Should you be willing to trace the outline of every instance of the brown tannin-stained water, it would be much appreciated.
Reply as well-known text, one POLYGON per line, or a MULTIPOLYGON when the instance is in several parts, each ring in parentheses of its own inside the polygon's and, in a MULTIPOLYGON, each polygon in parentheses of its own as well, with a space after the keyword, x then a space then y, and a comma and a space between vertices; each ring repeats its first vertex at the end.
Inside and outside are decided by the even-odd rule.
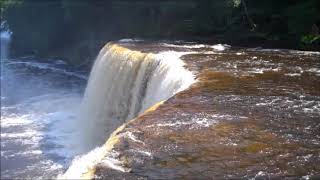
POLYGON ((118 139, 111 151, 103 160, 107 161, 110 156, 119 160, 119 165, 125 169, 125 173, 106 165, 103 161, 96 166, 95 171, 96 178, 104 178, 113 177, 129 179, 195 179, 248 178, 281 178, 285 177, 302 178, 320 178, 320 53, 285 50, 231 48, 227 46, 219 45, 214 46, 204 45, 152 44, 136 43, 122 45, 132 49, 156 53, 164 50, 185 51, 189 53, 180 58, 186 63, 186 68, 195 73, 197 82, 186 90, 177 94, 154 110, 147 113, 131 121, 121 130, 113 135, 112 139, 118 139))
POLYGON ((33 178, 45 179, 49 178, 76 179, 82 178, 109 179, 211 179, 289 178, 298 179, 320 178, 320 52, 311 52, 288 50, 253 48, 241 48, 218 44, 214 45, 183 42, 176 43, 136 41, 128 39, 107 44, 100 52, 89 78, 84 97, 82 97, 86 76, 68 66, 61 60, 50 62, 37 61, 31 58, 13 59, 1 58, 2 71, 1 78, 1 178, 33 178))

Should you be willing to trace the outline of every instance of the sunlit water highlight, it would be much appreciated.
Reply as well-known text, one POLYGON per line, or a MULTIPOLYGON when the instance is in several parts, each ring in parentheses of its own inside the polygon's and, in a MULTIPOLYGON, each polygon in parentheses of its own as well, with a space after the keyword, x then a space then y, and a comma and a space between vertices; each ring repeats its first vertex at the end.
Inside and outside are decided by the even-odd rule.
POLYGON ((72 149, 75 142, 77 142, 74 138, 77 133, 75 126, 75 118, 81 99, 81 94, 85 81, 81 77, 85 76, 79 73, 71 72, 61 65, 41 63, 31 59, 25 60, 1 59, 2 70, 1 79, 1 178, 29 178, 33 179, 54 178, 58 174, 64 171, 69 162, 75 155, 72 149))
MULTIPOLYGON (((185 53, 165 52, 157 54, 146 54, 111 45, 106 50, 102 50, 92 71, 84 99, 82 101, 82 94, 87 76, 70 69, 63 61, 57 60, 52 63, 36 61, 31 58, 21 59, 5 59, 1 61, 3 69, 1 77, 1 114, 1 178, 53 178, 65 171, 74 157, 76 173, 84 172, 79 165, 83 160, 94 162, 95 157, 103 157, 98 155, 102 148, 98 148, 80 159, 76 156, 93 149, 103 143, 111 132, 127 120, 135 117, 154 104, 162 100, 166 100, 177 92, 186 88, 194 82, 193 74, 183 68, 183 62, 178 58, 185 53)), ((117 167, 109 160, 110 166, 117 167)))
MULTIPOLYGON (((165 52, 159 52, 164 49, 157 49, 158 53, 153 58, 163 62, 162 66, 153 70, 156 74, 151 79, 151 85, 145 94, 139 89, 145 85, 145 78, 150 70, 144 69, 136 77, 128 76, 132 70, 134 75, 143 65, 148 67, 148 63, 137 66, 136 62, 142 62, 136 57, 145 56, 125 49, 126 54, 105 53, 98 63, 111 66, 111 78, 106 81, 104 71, 106 67, 98 66, 96 71, 97 79, 92 81, 91 93, 95 94, 99 90, 110 92, 108 85, 113 84, 117 73, 120 87, 113 87, 113 93, 109 96, 103 93, 87 101, 95 100, 90 103, 103 107, 119 100, 115 97, 122 97, 129 99, 132 94, 140 99, 133 98, 133 102, 138 102, 139 109, 132 106, 126 106, 129 113, 109 131, 113 130, 127 119, 133 118, 158 101, 169 97, 191 84, 195 80, 182 68, 185 64, 180 61, 174 61, 186 54, 190 54, 184 60, 190 69, 196 72, 202 68, 206 69, 198 78, 202 80, 189 91, 190 94, 181 100, 185 105, 196 104, 184 109, 187 112, 180 112, 181 106, 171 107, 177 112, 165 114, 169 117, 158 122, 153 122, 141 127, 156 134, 158 139, 152 144, 161 144, 166 140, 163 135, 167 130, 182 133, 192 131, 191 137, 195 137, 194 132, 199 134, 224 122, 250 121, 256 114, 269 121, 268 128, 273 127, 270 131, 287 141, 302 142, 302 138, 312 149, 317 149, 319 142, 319 136, 316 132, 319 127, 319 93, 317 84, 302 84, 311 81, 316 82, 319 75, 319 61, 312 59, 300 59, 305 63, 300 63, 298 59, 293 59, 294 55, 314 56, 320 53, 314 52, 251 49, 226 52, 231 46, 218 44, 213 46, 199 44, 184 46, 164 44, 160 47, 166 47, 165 52), (182 88, 176 87, 174 82, 181 80, 177 75, 188 76, 187 81, 182 88), (181 52, 168 51, 168 48, 184 48, 189 52, 181 52), (120 90, 130 85, 130 94, 121 94, 120 90), (299 131, 293 131, 292 124, 286 121, 300 122, 294 125, 299 131), (135 80, 139 86, 129 83, 128 79, 135 80), (272 57, 265 52, 278 54, 277 58, 272 57), (130 67, 130 70, 121 68, 119 60, 125 64, 121 67, 130 67), (115 59, 108 61, 108 56, 115 59), (179 67, 171 69, 167 66, 179 67), (294 132, 288 133, 284 132, 290 130, 294 132), (212 103, 218 104, 213 108, 212 103), (300 78, 307 79, 301 82, 300 78), (115 71, 116 66, 119 71, 115 71), (220 103, 223 108, 219 108, 220 103)), ((169 152, 162 157, 183 153, 184 149, 171 142, 160 148, 152 149, 151 144, 146 143, 133 131, 126 131, 121 134, 122 138, 139 145, 126 151, 138 165, 129 167, 122 166, 119 154, 124 152, 113 151, 106 155, 105 146, 97 147, 108 137, 108 133, 99 137, 103 140, 97 140, 94 136, 100 136, 104 129, 90 122, 98 122, 100 118, 92 118, 92 109, 87 112, 80 110, 84 107, 92 106, 86 102, 80 107, 87 76, 69 67, 61 60, 47 62, 43 61, 37 61, 31 58, 19 59, 13 59, 1 58, 1 178, 21 178, 40 179, 55 178, 59 173, 61 178, 72 178, 80 176, 99 163, 120 173, 127 172, 127 168, 136 168, 136 172, 144 172, 146 167, 152 169, 154 160, 161 160, 161 158, 152 159, 157 151, 169 152), (80 138, 91 134, 84 129, 89 126, 93 128, 93 132, 100 132, 89 138, 92 144, 88 145, 80 138), (84 155, 74 147, 84 147, 91 151, 84 155), (152 164, 141 166, 142 159, 152 164), (84 112, 88 117, 84 119, 79 118, 84 112), (177 151, 179 147, 181 152, 177 151)), ((239 147, 242 143, 252 139, 246 137, 246 141, 240 138, 247 132, 240 131, 240 135, 221 138, 226 146, 239 147), (238 137, 240 141, 233 141, 238 137)), ((204 134, 208 142, 205 146, 214 146, 218 143, 209 143, 220 138, 210 138, 211 134, 204 134)), ((149 177, 167 176, 156 166, 156 172, 149 177)), ((200 147, 189 142, 193 149, 196 156, 201 156, 197 151, 200 147)), ((224 174, 231 173, 230 169, 225 168, 214 171, 224 174)), ((316 153, 308 155, 303 154, 305 158, 318 157, 316 153)), ((259 177, 267 175, 263 171, 259 171, 255 176, 259 177)), ((179 171, 173 171, 169 168, 173 178, 179 171)), ((233 168, 232 171, 242 172, 246 170, 233 168)), ((208 166, 208 162, 203 162, 201 169, 208 166)), ((122 112, 120 108, 116 108, 113 112, 122 112)), ((306 161, 309 165, 317 161, 306 161)), ((131 43, 130 39, 121 42, 131 43)), ((195 168, 190 168, 190 172, 194 172, 195 168)), ((102 117, 109 117, 102 112, 102 117)), ((292 154, 294 160, 297 154, 292 154)), ((200 157, 208 160, 205 156, 200 157)), ((162 117, 161 112, 158 118, 162 117)), ((187 155, 193 153, 189 151, 187 155)))

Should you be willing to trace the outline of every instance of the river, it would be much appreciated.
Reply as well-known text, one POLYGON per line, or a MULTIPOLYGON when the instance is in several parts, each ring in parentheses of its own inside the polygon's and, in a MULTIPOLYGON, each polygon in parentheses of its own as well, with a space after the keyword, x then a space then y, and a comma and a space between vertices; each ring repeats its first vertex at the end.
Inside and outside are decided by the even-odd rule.
POLYGON ((115 177, 132 179, 175 179, 242 178, 291 177, 308 178, 319 175, 320 113, 320 53, 290 50, 233 47, 219 44, 211 45, 186 42, 148 42, 127 40, 107 44, 100 52, 89 77, 88 73, 69 66, 65 61, 56 59, 38 59, 34 57, 25 57, 13 59, 6 56, 1 56, 1 178, 21 178, 40 179, 60 177, 79 178, 88 172, 101 178, 115 177), (117 127, 121 127, 115 133, 111 134, 117 127))
POLYGON ((53 178, 64 171, 75 154, 72 147, 76 141, 73 139, 77 132, 75 119, 81 99, 86 80, 84 75, 78 72, 69 71, 62 60, 58 60, 50 63, 40 62, 31 57, 27 58, 13 59, 2 59, 1 62, 1 162, 1 179, 24 178, 36 179, 53 178))

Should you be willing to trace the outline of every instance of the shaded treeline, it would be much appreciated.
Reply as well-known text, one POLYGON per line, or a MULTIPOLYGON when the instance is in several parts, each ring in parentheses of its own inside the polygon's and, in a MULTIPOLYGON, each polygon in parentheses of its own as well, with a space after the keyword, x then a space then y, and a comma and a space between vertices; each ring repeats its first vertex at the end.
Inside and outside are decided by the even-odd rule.
POLYGON ((68 59, 76 64, 85 63, 92 60, 99 50, 107 41, 124 38, 171 39, 178 39, 219 42, 223 42, 244 45, 262 45, 270 43, 276 47, 282 47, 306 49, 319 49, 320 5, 320 0, 208 0, 99 0, 1 0, 1 20, 6 20, 13 32, 13 39, 12 44, 13 50, 12 54, 18 56, 29 54, 45 57, 57 57, 68 59))

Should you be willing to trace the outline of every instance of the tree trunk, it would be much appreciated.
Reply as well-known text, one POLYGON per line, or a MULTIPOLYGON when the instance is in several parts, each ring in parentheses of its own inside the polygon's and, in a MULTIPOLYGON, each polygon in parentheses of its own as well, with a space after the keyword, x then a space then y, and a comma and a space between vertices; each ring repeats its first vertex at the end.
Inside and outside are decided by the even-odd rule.
POLYGON ((251 18, 248 13, 248 12, 245 0, 241 0, 241 5, 242 3, 245 13, 246 17, 253 31, 256 27, 256 25, 251 18))

